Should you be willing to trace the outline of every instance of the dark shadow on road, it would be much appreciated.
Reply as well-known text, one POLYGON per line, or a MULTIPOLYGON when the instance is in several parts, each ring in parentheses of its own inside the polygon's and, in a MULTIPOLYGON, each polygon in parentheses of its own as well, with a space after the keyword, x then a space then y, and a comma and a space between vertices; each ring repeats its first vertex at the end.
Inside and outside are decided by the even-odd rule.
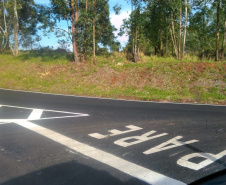
POLYGON ((211 174, 211 175, 201 179, 190 184, 191 185, 219 185, 217 184, 221 185, 226 184, 226 170, 222 170, 224 171, 221 171, 217 173, 211 174))
POLYGON ((43 170, 36 171, 26 175, 15 178, 3 183, 0 184, 3 185, 146 185, 148 184, 132 177, 131 178, 131 179, 124 182, 121 181, 107 172, 105 171, 101 171, 85 165, 77 163, 75 161, 71 161, 69 162, 57 165, 42 169, 43 170))
POLYGON ((204 158, 208 157, 210 159, 214 161, 220 165, 223 165, 226 169, 226 165, 225 161, 221 160, 222 159, 217 159, 211 155, 210 155, 204 151, 201 150, 195 147, 188 144, 189 145, 185 145, 186 147, 192 150, 196 153, 205 153, 204 158))

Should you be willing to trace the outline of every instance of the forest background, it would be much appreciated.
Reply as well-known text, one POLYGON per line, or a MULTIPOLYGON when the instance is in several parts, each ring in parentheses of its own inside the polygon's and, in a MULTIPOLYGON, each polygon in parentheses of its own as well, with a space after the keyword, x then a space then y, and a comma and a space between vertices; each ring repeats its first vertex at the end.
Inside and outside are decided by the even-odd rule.
MULTIPOLYGON (((40 4, 32 0, 0 0, 0 51, 1 87, 47 92, 135 99, 164 101, 197 102, 226 104, 226 77, 225 50, 226 28, 226 0, 129 0, 125 2, 131 7, 129 18, 123 20, 123 24, 118 32, 118 36, 128 35, 128 43, 123 48, 114 33, 116 29, 110 20, 109 0, 51 0, 49 5, 40 4), (43 36, 53 33, 58 37, 59 48, 44 47, 39 44, 43 36), (59 26, 61 20, 67 25, 66 29, 59 26), (16 71, 17 75, 11 76, 16 71)), ((115 1, 114 12, 119 16, 123 8, 120 2, 115 1)))

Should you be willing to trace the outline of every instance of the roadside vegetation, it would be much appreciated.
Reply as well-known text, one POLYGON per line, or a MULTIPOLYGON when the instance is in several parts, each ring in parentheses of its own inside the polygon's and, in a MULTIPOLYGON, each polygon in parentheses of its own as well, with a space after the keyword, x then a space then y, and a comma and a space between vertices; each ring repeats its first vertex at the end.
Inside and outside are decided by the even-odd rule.
POLYGON ((0 4, 0 87, 4 88, 67 94, 130 99, 177 102, 190 102, 226 104, 226 72, 225 54, 226 32, 226 0, 184 0, 180 1, 174 0, 125 0, 131 8, 129 17, 123 20, 121 27, 117 30, 111 21, 110 13, 112 8, 117 16, 126 9, 120 6, 120 1, 116 1, 117 4, 112 6, 112 1, 106 0, 51 0, 46 4, 38 4, 38 1, 30 0, 2 0, 0 4), (54 33, 58 40, 57 49, 53 50, 52 42, 44 37, 54 33), (117 38, 123 36, 129 38, 127 43, 123 49, 117 38), (42 37, 50 45, 44 48, 41 44, 42 37), (62 23, 66 26, 58 26, 62 23), (118 34, 114 35, 116 30, 118 34))
POLYGON ((78 65, 73 64, 73 54, 57 50, 38 50, 31 52, 21 52, 16 58, 8 53, 1 54, 0 61, 0 87, 2 88, 63 94, 74 95, 128 99, 157 101, 170 102, 188 102, 203 103, 226 104, 226 62, 215 62, 211 60, 198 60, 198 58, 186 56, 183 61, 177 60, 172 57, 141 56, 141 60, 137 63, 132 63, 126 59, 126 54, 122 52, 114 53, 110 55, 97 55, 97 63, 93 66, 92 58, 85 63, 78 65))

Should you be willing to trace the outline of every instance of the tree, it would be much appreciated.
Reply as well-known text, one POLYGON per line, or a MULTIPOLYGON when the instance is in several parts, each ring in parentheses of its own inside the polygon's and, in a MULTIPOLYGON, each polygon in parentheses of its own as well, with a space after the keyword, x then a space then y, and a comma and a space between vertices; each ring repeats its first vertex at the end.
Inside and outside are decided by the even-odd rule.
POLYGON ((14 56, 17 56, 18 54, 18 43, 19 25, 19 20, 17 10, 18 12, 18 4, 16 0, 10 1, 8 1, 2 0, 2 9, 3 13, 4 25, 5 29, 1 28, 3 35, 3 39, 5 43, 8 42, 8 44, 14 56), (13 32, 14 38, 14 44, 12 45, 9 39, 12 34, 13 32), (10 32, 7 31, 9 30, 10 32), (11 25, 10 23, 11 21, 11 25))
POLYGON ((214 29, 215 29, 213 25, 214 21, 213 20, 213 10, 211 7, 211 0, 207 0, 201 1, 198 0, 193 2, 193 9, 196 9, 190 17, 189 25, 188 44, 188 48, 196 53, 199 51, 198 54, 199 55, 201 60, 205 58, 205 57, 210 58, 212 51, 211 47, 212 48, 214 44, 214 36, 215 38, 214 29))
POLYGON ((187 54, 198 55, 202 59, 209 59, 215 57, 215 59, 224 58, 226 31, 225 19, 226 11, 226 0, 202 0, 204 1, 196 0, 191 1, 185 0, 181 1, 175 0, 132 0, 132 11, 129 19, 125 20, 120 30, 120 35, 127 33, 129 40, 126 50, 132 53, 134 62, 136 51, 141 51, 149 55, 152 53, 159 56, 163 56, 167 52, 168 48, 172 49, 172 55, 175 55, 177 59, 183 59, 186 51, 187 54), (167 42, 171 40, 171 46, 167 42), (165 52, 163 51, 165 46, 165 52))
POLYGON ((74 59, 75 63, 79 63, 80 62, 78 54, 77 46, 78 34, 78 29, 76 24, 78 21, 78 1, 71 0, 70 6, 71 10, 71 14, 72 28, 72 39, 73 49, 74 59))
POLYGON ((224 55, 225 49, 226 35, 226 0, 222 0, 222 8, 223 6, 222 12, 223 16, 221 17, 224 17, 223 22, 223 30, 222 28, 223 32, 223 34, 222 32, 223 36, 222 42, 221 55, 221 60, 224 61, 224 55))
POLYGON ((196 51, 198 47, 199 51, 199 55, 201 60, 205 58, 209 59, 214 57, 217 62, 219 59, 219 54, 221 51, 221 59, 222 57, 222 49, 220 52, 220 43, 222 42, 223 44, 224 37, 224 33, 225 9, 225 0, 208 0, 200 1, 196 0, 198 1, 194 1, 193 7, 194 11, 192 16, 190 16, 189 32, 188 37, 188 49, 196 51))
MULTIPOLYGON (((114 27, 111 25, 109 15, 109 9, 108 0, 73 0, 51 0, 52 9, 47 13, 48 17, 43 19, 47 22, 51 22, 49 30, 55 31, 59 37, 66 35, 70 38, 73 45, 73 49, 74 57, 76 63, 80 62, 81 58, 85 59, 88 54, 92 53, 95 59, 96 51, 100 44, 104 46, 111 45, 114 39, 113 30, 114 32, 114 27), (51 21, 54 19, 58 21, 64 20, 68 22, 68 30, 63 30, 62 28, 58 28, 56 22, 51 21), (92 7, 88 5, 92 3, 92 7)), ((47 24, 46 23, 44 27, 47 28, 47 24)), ((48 12, 48 9, 44 10, 48 12)))
POLYGON ((17 56, 18 54, 18 42, 19 26, 19 20, 17 12, 17 4, 16 0, 14 0, 13 10, 14 14, 13 24, 14 28, 14 50, 11 46, 11 49, 14 55, 17 56))
POLYGON ((78 13, 79 9, 78 0, 51 0, 52 9, 50 11, 44 7, 42 7, 44 13, 49 16, 44 16, 43 20, 42 21, 44 25, 44 28, 49 28, 49 31, 55 31, 58 37, 63 36, 61 35, 65 36, 65 32, 70 40, 71 40, 73 48, 73 55, 75 64, 80 62, 79 58, 77 45, 78 37, 78 26, 77 24, 79 20, 78 13), (65 29, 58 28, 56 24, 58 22, 51 20, 53 19, 59 21, 63 20, 67 21, 68 26, 68 30, 63 30, 65 29), (52 23, 48 25, 49 21, 50 22, 52 23), (70 26, 69 24, 70 21, 70 26))
POLYGON ((96 37, 95 35, 96 33, 96 29, 95 31, 96 26, 95 22, 96 16, 96 9, 95 0, 93 0, 93 61, 95 65, 96 61, 96 40, 95 42, 96 37))
POLYGON ((152 42, 149 44, 153 45, 155 55, 159 54, 159 55, 163 56, 164 55, 163 50, 163 43, 165 40, 165 46, 167 43, 167 39, 169 34, 168 31, 169 24, 168 21, 169 17, 168 12, 169 12, 168 5, 168 1, 162 0, 153 0, 148 2, 148 5, 144 13, 145 18, 146 17, 145 22, 144 29, 145 27, 145 32, 147 32, 146 37, 148 37, 144 40, 149 40, 152 42))
MULTIPOLYGON (((184 51, 182 47, 182 34, 185 27, 185 25, 183 30, 183 10, 182 12, 183 4, 181 1, 171 0, 147 0, 139 1, 134 1, 137 6, 133 5, 134 8, 132 12, 129 20, 125 21, 121 29, 121 34, 127 32, 130 38, 128 47, 131 44, 131 51, 134 57, 136 54, 136 48, 138 48, 138 51, 141 50, 145 53, 150 53, 151 48, 154 48, 155 55, 164 56, 164 45, 166 54, 168 47, 168 38, 171 37, 172 47, 177 58, 181 58, 181 55, 184 51), (143 5, 143 7, 140 6, 143 5)), ((184 37, 185 41, 186 34, 185 32, 184 37)))
POLYGON ((187 0, 185 0, 185 18, 184 33, 183 41, 182 54, 182 60, 184 57, 186 43, 186 39, 187 29, 187 8, 188 4, 187 6, 187 0))
POLYGON ((225 5, 226 7, 226 1, 224 0, 215 0, 213 3, 213 7, 215 10, 215 14, 214 19, 216 19, 216 24, 215 26, 213 22, 213 24, 216 29, 215 31, 216 39, 216 44, 215 57, 215 61, 219 61, 220 58, 223 59, 224 57, 223 50, 224 52, 225 35, 225 26, 226 14, 226 10, 225 5), (220 44, 222 38, 222 46, 221 51, 219 50, 220 48, 220 44), (221 55, 219 55, 220 53, 221 55), (218 56, 222 56, 220 57, 218 56), (222 37, 221 36, 222 34, 222 37))
POLYGON ((224 32, 223 36, 222 43, 221 56, 223 62, 224 60, 224 53, 225 49, 226 35, 226 19, 224 22, 224 32))
POLYGON ((31 37, 36 34, 37 30, 37 14, 36 5, 33 0, 2 0, 0 8, 1 8, 1 12, 0 15, 3 21, 3 26, 0 27, 3 36, 2 37, 2 46, 4 46, 0 48, 6 48, 7 45, 12 52, 14 56, 18 55, 19 46, 19 42, 22 47, 24 43, 25 45, 27 41, 27 37, 31 37))
MULTIPOLYGON (((120 36, 124 34, 130 35, 129 36, 129 42, 128 46, 129 48, 129 52, 131 52, 132 56, 132 61, 136 63, 137 62, 139 61, 140 42, 141 34, 142 28, 141 30, 142 25, 141 4, 144 1, 140 0, 131 0, 131 11, 130 18, 127 20, 123 20, 123 24, 121 28, 120 27, 120 32, 119 34, 120 36)), ((116 9, 117 11, 117 8, 116 9)))
POLYGON ((217 11, 217 23, 216 38, 216 48, 215 61, 218 61, 219 49, 219 35, 220 35, 219 31, 220 27, 219 23, 220 13, 220 0, 218 0, 216 1, 217 11))
POLYGON ((1 42, 0 48, 0 52, 6 48, 8 41, 8 32, 7 28, 6 17, 5 11, 6 9, 5 2, 6 1, 2 0, 0 6, 0 17, 3 19, 0 19, 0 34, 1 32, 0 36, 1 42))

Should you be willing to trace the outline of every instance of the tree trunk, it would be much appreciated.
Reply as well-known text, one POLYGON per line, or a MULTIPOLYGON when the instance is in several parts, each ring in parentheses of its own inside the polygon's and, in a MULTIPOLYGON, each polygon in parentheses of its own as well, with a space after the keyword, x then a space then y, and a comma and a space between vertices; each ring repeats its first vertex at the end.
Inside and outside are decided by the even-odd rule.
POLYGON ((88 0, 86 0, 85 8, 86 12, 86 15, 84 29, 84 39, 83 54, 83 60, 84 62, 86 58, 87 48, 87 28, 88 16, 87 12, 88 14, 88 0))
POLYGON ((168 36, 166 36, 165 51, 165 54, 167 54, 168 46, 168 36))
POLYGON ((168 46, 168 36, 166 36, 165 49, 165 54, 167 54, 168 46))
POLYGON ((16 0, 14 0, 14 49, 13 53, 15 57, 16 56, 18 55, 18 42, 19 26, 19 21, 17 11, 17 4, 16 0))
POLYGON ((134 58, 135 59, 133 59, 136 64, 139 60, 139 53, 138 38, 138 29, 137 20, 139 20, 139 16, 138 18, 140 12, 138 11, 140 11, 140 7, 137 7, 137 5, 136 0, 135 0, 134 5, 135 3, 134 7, 135 15, 137 18, 135 20, 135 28, 134 43, 134 55, 133 53, 134 58))
POLYGON ((164 53, 163 52, 163 42, 161 38, 160 45, 160 54, 162 57, 164 53))
POLYGON ((134 57, 134 61, 136 64, 139 60, 139 57, 138 54, 139 56, 138 51, 139 50, 138 47, 137 39, 138 37, 138 33, 137 24, 136 26, 135 39, 135 48, 134 57))
MULTIPOLYGON (((131 30, 132 44, 132 55, 133 59, 132 57, 133 62, 136 62, 136 19, 135 21, 135 27, 134 29, 131 25, 131 30)), ((135 12, 136 14, 136 4, 135 4, 133 9, 133 1, 131 0, 131 12, 135 12)))
MULTIPOLYGON (((134 38, 132 24, 131 26, 131 31, 132 45, 131 49, 132 57, 134 54, 134 38)), ((131 14, 133 11, 133 1, 131 0, 131 14)), ((134 58, 135 57, 133 57, 133 58, 134 58)))
POLYGON ((78 4, 78 0, 76 0, 75 3, 75 18, 76 22, 77 22, 79 18, 79 13, 78 15, 79 11, 78 4))
MULTIPOLYGON (((206 40, 206 35, 205 35, 201 37, 203 38, 201 40, 202 44, 201 42, 202 47, 202 51, 200 57, 200 58, 202 61, 205 57, 205 47, 207 39, 206 40)), ((202 28, 204 30, 202 30, 204 34, 206 31, 206 24, 207 26, 206 21, 206 10, 207 2, 208 1, 204 0, 204 4, 205 4, 204 8, 203 17, 203 24, 202 28)))
POLYGON ((180 12, 180 17, 179 30, 179 34, 178 49, 178 59, 181 59, 181 42, 182 28, 182 3, 181 5, 180 12))
POLYGON ((218 61, 219 60, 218 56, 219 52, 219 20, 220 6, 220 0, 217 0, 217 25, 216 40, 216 48, 215 61, 218 61))
POLYGON ((157 46, 154 46, 154 51, 156 57, 157 54, 157 46))
POLYGON ((93 0, 93 63, 96 64, 96 51, 95 53, 96 48, 95 45, 96 47, 95 34, 95 7, 96 9, 95 4, 95 0, 93 0))
POLYGON ((160 39, 160 56, 163 56, 163 43, 162 36, 162 32, 161 30, 160 39))
MULTIPOLYGON (((76 64, 79 63, 79 60, 77 48, 77 34, 76 21, 76 17, 78 20, 78 16, 76 16, 76 9, 74 0, 71 0, 71 9, 72 13, 71 11, 72 23, 72 37, 73 49, 74 61, 76 64)), ((77 0, 76 3, 77 5, 77 0)))
POLYGON ((0 24, 0 32, 2 32, 2 38, 3 36, 2 41, 0 48, 2 52, 5 48, 7 44, 8 38, 7 24, 6 21, 5 6, 4 0, 2 2, 2 11, 4 22, 3 20, 4 24, 4 26, 3 28, 0 24))
POLYGON ((222 61, 224 61, 224 53, 225 49, 226 35, 226 19, 224 22, 224 33, 222 43, 221 56, 222 61))
POLYGON ((183 41, 182 56, 182 60, 184 57, 186 43, 186 33, 187 29, 186 31, 187 27, 187 0, 185 0, 185 19, 184 34, 183 41))
POLYGON ((174 48, 176 57, 178 60, 178 51, 176 39, 175 34, 174 19, 173 21, 172 11, 171 13, 171 24, 172 28, 170 29, 172 41, 174 48))

